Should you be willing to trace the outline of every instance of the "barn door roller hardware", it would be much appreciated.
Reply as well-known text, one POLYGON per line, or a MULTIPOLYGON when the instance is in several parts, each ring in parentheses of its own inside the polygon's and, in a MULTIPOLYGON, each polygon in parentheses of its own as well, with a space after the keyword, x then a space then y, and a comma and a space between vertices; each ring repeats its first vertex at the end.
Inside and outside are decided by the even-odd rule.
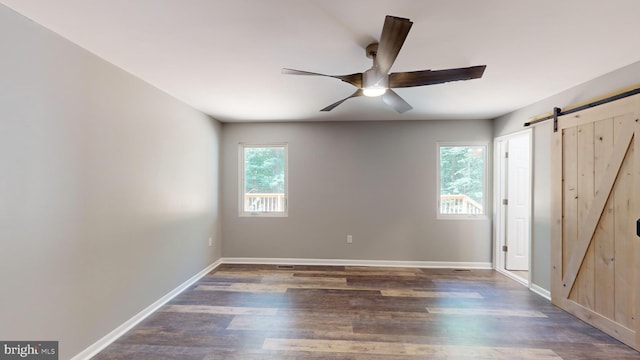
POLYGON ((636 88, 631 90, 623 92, 619 94, 595 101, 591 102, 587 104, 583 105, 563 111, 559 108, 555 107, 553 112, 551 115, 538 119, 529 122, 525 122, 524 125, 526 127, 542 122, 553 119, 554 121, 554 132, 557 132, 558 128, 557 125, 557 121, 558 117, 581 111, 587 109, 611 102, 631 96, 638 94, 640 94, 640 88, 636 88))

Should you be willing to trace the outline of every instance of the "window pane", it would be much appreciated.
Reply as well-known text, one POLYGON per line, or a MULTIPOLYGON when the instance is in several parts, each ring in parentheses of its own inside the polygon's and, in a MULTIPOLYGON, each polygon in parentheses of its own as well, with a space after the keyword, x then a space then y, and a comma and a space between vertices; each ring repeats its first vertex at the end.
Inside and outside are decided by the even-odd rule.
POLYGON ((285 211, 285 184, 285 166, 286 162, 285 157, 286 152, 284 146, 265 146, 261 147, 253 146, 245 146, 243 150, 243 166, 244 172, 243 177, 244 181, 243 188, 244 193, 243 202, 243 208, 244 212, 253 213, 276 213, 285 211))
POLYGON ((462 214, 466 215, 479 214, 484 214, 483 204, 484 200, 485 146, 440 146, 440 214, 462 214))

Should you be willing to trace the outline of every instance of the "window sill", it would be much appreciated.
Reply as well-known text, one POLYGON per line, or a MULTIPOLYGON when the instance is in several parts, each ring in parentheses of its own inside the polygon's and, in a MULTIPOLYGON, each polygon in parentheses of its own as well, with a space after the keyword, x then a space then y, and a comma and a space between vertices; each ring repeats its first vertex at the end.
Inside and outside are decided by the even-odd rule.
POLYGON ((488 216, 483 214, 481 215, 476 215, 456 214, 438 214, 437 216, 437 220, 490 220, 488 216))
POLYGON ((271 213, 265 212, 244 212, 239 214, 240 217, 288 217, 288 213, 284 212, 276 212, 278 213, 272 212, 271 213))

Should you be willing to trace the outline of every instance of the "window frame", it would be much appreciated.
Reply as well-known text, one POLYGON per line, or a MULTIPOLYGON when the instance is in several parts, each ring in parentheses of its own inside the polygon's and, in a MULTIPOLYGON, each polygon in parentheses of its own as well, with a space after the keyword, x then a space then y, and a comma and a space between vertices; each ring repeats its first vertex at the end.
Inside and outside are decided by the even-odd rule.
POLYGON ((489 182, 488 172, 490 168, 489 143, 480 141, 437 141, 436 146, 436 218, 440 220, 484 220, 489 219, 488 198, 490 198, 488 180, 489 182), (482 189, 483 193, 482 206, 483 212, 480 214, 441 214, 441 147, 483 147, 483 175, 482 179, 483 183, 482 189))
POLYGON ((248 143, 240 142, 238 146, 238 180, 238 215, 241 217, 288 217, 288 186, 289 182, 288 167, 288 143, 284 142, 272 143, 248 143), (245 211, 244 207, 245 189, 245 169, 244 165, 245 161, 245 148, 269 148, 267 147, 284 148, 284 197, 283 201, 284 211, 278 212, 257 212, 245 211))

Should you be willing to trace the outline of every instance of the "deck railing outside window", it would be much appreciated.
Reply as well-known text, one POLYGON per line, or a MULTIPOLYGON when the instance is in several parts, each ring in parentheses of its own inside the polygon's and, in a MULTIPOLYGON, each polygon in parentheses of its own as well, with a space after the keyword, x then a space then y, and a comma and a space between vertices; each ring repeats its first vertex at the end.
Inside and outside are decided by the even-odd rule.
POLYGON ((440 195, 440 214, 483 214, 483 209, 482 205, 477 202, 469 197, 465 195, 440 195))
POLYGON ((284 211, 284 193, 246 193, 244 201, 245 201, 245 211, 250 212, 280 212, 284 211))
MULTIPOLYGON (((251 212, 279 212, 284 210, 284 193, 249 193, 245 195, 245 210, 251 212)), ((442 214, 482 214, 483 210, 482 205, 465 195, 441 195, 440 198, 441 199, 440 210, 442 214)))

